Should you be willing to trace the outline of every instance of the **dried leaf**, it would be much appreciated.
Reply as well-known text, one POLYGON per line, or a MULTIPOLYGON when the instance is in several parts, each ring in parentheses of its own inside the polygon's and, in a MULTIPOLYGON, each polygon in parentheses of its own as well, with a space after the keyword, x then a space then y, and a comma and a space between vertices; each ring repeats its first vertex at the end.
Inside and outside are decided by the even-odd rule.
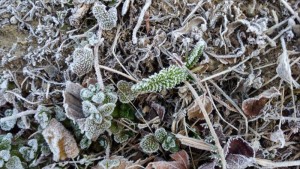
POLYGON ((165 107, 160 105, 161 104, 158 104, 154 102, 152 102, 151 105, 151 107, 155 110, 161 121, 164 119, 165 111, 165 107))
POLYGON ((45 137, 44 138, 48 144, 52 153, 53 153, 53 160, 55 161, 64 160, 67 158, 74 158, 79 155, 79 150, 76 141, 71 133, 59 122, 55 119, 51 119, 50 123, 48 125, 41 134, 45 137))
MULTIPOLYGON (((189 120, 195 118, 204 119, 204 117, 202 111, 201 111, 197 101, 195 100, 188 108, 188 118, 189 120)), ((201 103, 203 103, 206 111, 209 115, 212 112, 213 108, 211 101, 208 99, 210 98, 204 95, 201 95, 199 98, 201 103)))
POLYGON ((224 153, 226 157, 230 154, 235 154, 242 155, 246 157, 254 157, 254 151, 250 144, 248 143, 243 139, 239 137, 235 138, 231 138, 229 139, 224 147, 224 153))
POLYGON ((183 150, 176 153, 170 155, 170 156, 174 161, 169 162, 165 161, 152 162, 147 165, 146 169, 150 169, 154 168, 159 169, 189 169, 190 164, 189 159, 189 157, 185 150, 183 150))
POLYGON ((280 148, 283 148, 286 142, 285 139, 283 131, 280 129, 272 133, 270 137, 271 141, 275 142, 279 142, 281 144, 280 148))
POLYGON ((244 100, 242 104, 242 108, 245 114, 251 117, 253 117, 259 115, 261 111, 264 107, 268 100, 274 97, 280 96, 281 95, 279 91, 274 87, 273 87, 268 90, 265 91, 259 95, 255 97, 244 100))
POLYGON ((66 116, 75 122, 77 119, 84 118, 84 115, 82 111, 82 105, 80 97, 80 90, 83 88, 79 84, 73 83, 69 81, 67 82, 66 83, 66 88, 63 94, 64 101, 62 102, 64 103, 63 106, 65 110, 66 114, 66 116))

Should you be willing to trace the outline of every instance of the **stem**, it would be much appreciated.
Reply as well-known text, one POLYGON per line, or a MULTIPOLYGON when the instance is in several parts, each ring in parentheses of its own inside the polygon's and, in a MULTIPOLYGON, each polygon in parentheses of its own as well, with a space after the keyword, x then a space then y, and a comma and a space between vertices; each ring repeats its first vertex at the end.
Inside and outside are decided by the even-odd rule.
POLYGON ((99 58, 98 54, 99 50, 99 46, 101 45, 102 41, 101 37, 102 35, 102 31, 100 27, 99 28, 98 33, 98 37, 99 41, 94 47, 94 57, 95 55, 94 62, 94 66, 97 78, 97 80, 101 90, 104 90, 104 85, 100 69, 99 64, 99 58))
POLYGON ((38 111, 35 110, 28 110, 24 111, 14 115, 5 117, 0 119, 0 123, 4 123, 3 122, 19 118, 25 116, 29 115, 34 114, 38 111))
POLYGON ((139 82, 139 81, 128 75, 124 73, 114 69, 107 67, 103 65, 99 65, 99 68, 101 68, 105 70, 110 71, 110 72, 118 74, 131 80, 135 82, 139 82))

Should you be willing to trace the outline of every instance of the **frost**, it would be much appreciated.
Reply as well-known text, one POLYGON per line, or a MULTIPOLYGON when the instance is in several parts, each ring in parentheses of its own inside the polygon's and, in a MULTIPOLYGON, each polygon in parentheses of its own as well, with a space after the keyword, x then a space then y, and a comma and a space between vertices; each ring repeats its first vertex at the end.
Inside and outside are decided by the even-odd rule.
POLYGON ((88 48, 89 47, 86 47, 82 48, 76 48, 72 55, 73 59, 73 61, 70 66, 71 67, 71 71, 79 76, 83 76, 84 75, 90 71, 92 70, 94 61, 94 57, 92 49, 88 48))
POLYGON ((99 166, 105 169, 113 169, 114 167, 118 167, 120 164, 120 160, 116 159, 105 159, 101 161, 98 163, 99 166))
POLYGON ((144 136, 140 143, 140 146, 145 153, 152 153, 157 152, 159 148, 159 144, 157 140, 156 140, 154 135, 153 134, 149 134, 145 136, 144 136))
POLYGON ((167 133, 165 129, 163 128, 159 128, 157 129, 156 129, 155 133, 155 137, 161 144, 167 136, 167 133))
POLYGON ((138 93, 131 90, 131 86, 133 86, 133 83, 131 82, 127 82, 122 80, 118 82, 117 85, 118 90, 117 93, 118 96, 120 101, 123 103, 129 103, 131 101, 135 99, 135 98, 138 94, 138 93))
POLYGON ((34 117, 35 117, 36 120, 39 124, 40 122, 40 124, 42 128, 46 128, 46 127, 50 121, 51 116, 50 115, 50 111, 47 107, 41 106, 39 106, 37 110, 37 112, 34 117))
POLYGON ((103 102, 105 98, 105 94, 103 92, 100 92, 96 93, 96 94, 92 96, 92 101, 99 104, 103 102))
MULTIPOLYGON (((15 125, 17 121, 17 119, 14 119, 6 121, 0 123, 0 126, 2 130, 7 131, 12 130, 10 129, 14 128, 15 125)), ((11 110, 12 109, 7 109, 4 113, 5 116, 8 117, 6 116, 11 116, 16 114, 19 112, 15 109, 11 110)))
POLYGON ((16 156, 12 156, 6 164, 7 165, 5 165, 7 169, 24 169, 24 167, 23 167, 20 159, 18 159, 20 158, 16 156))
POLYGON ((116 26, 117 22, 117 9, 114 7, 110 8, 107 12, 106 7, 106 6, 100 3, 95 3, 92 9, 93 14, 97 20, 99 24, 100 27, 104 30, 110 30, 116 26))
POLYGON ((66 118, 65 112, 64 111, 61 107, 57 106, 56 107, 55 105, 54 110, 56 114, 55 113, 55 118, 59 121, 64 121, 66 118))
POLYGON ((45 137, 44 138, 48 144, 52 153, 53 153, 53 160, 55 161, 64 160, 67 158, 74 158, 79 155, 79 150, 77 146, 77 144, 74 138, 68 130, 66 130, 64 126, 59 122, 55 119, 52 119, 49 124, 44 130, 41 134, 45 137))

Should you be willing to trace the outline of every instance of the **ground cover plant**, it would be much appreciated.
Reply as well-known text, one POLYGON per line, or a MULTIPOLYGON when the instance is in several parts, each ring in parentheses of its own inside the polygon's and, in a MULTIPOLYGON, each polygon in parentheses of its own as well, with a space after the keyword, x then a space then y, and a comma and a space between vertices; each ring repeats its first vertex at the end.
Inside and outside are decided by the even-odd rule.
POLYGON ((0 0, 0 168, 15 169, 31 168, 56 169, 78 168, 107 169, 190 169, 230 168, 234 169, 253 168, 299 168, 300 164, 300 23, 300 1, 293 0, 136 0, 0 0))

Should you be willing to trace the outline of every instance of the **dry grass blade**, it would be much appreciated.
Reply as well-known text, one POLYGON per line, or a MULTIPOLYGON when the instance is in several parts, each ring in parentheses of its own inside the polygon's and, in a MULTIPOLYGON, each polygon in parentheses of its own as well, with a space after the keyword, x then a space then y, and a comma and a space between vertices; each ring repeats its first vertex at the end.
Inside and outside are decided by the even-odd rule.
POLYGON ((213 145, 209 144, 204 141, 198 139, 187 137, 189 136, 184 136, 180 134, 176 134, 176 138, 179 139, 180 142, 184 145, 195 148, 201 150, 209 151, 213 151, 213 145))

